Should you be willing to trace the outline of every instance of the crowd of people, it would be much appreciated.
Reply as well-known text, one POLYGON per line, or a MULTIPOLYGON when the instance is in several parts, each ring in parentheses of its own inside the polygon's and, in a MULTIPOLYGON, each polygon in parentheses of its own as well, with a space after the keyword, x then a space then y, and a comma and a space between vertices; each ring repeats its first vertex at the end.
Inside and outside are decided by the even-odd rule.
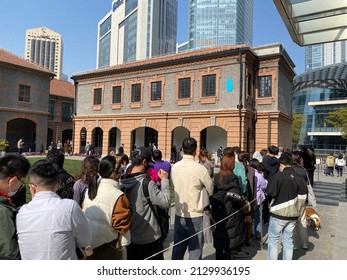
POLYGON ((343 154, 341 153, 335 158, 333 154, 334 153, 332 153, 328 155, 325 161, 326 167, 324 171, 324 172, 326 175, 327 176, 334 176, 334 169, 336 170, 337 176, 338 177, 342 177, 343 175, 343 170, 346 165, 346 161, 343 154))
MULTIPOLYGON (((6 155, 0 159, 0 257, 4 259, 33 259, 37 260, 80 259, 103 260, 114 259, 142 260, 147 259, 164 260, 163 240, 168 233, 168 210, 171 206, 170 189, 170 178, 174 189, 174 218, 172 260, 183 260, 187 251, 190 260, 198 260, 202 258, 204 243, 212 243, 216 251, 216 260, 224 260, 248 257, 247 247, 252 243, 260 243, 262 238, 262 224, 268 224, 268 259, 278 259, 279 237, 282 233, 283 259, 292 259, 293 251, 300 246, 308 250, 308 237, 304 212, 306 205, 315 206, 315 201, 308 200, 308 193, 313 193, 315 160, 314 150, 310 148, 294 151, 286 150, 273 145, 252 155, 238 147, 219 148, 218 155, 220 161, 219 172, 215 173, 210 153, 202 148, 197 156, 197 141, 190 137, 183 140, 179 160, 170 162, 162 159, 162 153, 156 146, 135 148, 129 158, 124 152, 123 146, 100 159, 88 153, 82 162, 80 170, 74 177, 64 169, 64 153, 62 149, 52 148, 45 159, 39 160, 31 166, 28 160, 20 154, 6 155), (32 199, 27 203, 18 197, 26 176, 29 182, 28 186, 32 199)), ((337 160, 333 160, 335 165, 340 164, 337 160)))

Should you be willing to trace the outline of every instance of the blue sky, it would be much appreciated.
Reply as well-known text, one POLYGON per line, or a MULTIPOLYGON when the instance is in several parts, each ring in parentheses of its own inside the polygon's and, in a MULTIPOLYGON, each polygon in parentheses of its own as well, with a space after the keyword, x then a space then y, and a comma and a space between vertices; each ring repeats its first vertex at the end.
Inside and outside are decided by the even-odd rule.
MULTIPOLYGON (((26 0, 0 0, 0 47, 21 57, 24 57, 25 39, 25 33, 26 29, 41 27, 46 27, 55 31, 62 35, 64 44, 64 55, 63 72, 69 76, 88 70, 95 69, 96 65, 97 25, 100 20, 111 10, 112 0, 34 0, 30 1, 26 0)), ((272 0, 254 0, 254 12, 253 45, 256 46, 278 42, 283 44, 296 66, 295 71, 298 75, 304 72, 304 48, 293 43, 287 30, 276 9, 272 0)), ((187 14, 188 0, 178 0, 179 4, 178 33, 178 43, 184 42, 187 38, 187 30, 188 18, 187 14)))

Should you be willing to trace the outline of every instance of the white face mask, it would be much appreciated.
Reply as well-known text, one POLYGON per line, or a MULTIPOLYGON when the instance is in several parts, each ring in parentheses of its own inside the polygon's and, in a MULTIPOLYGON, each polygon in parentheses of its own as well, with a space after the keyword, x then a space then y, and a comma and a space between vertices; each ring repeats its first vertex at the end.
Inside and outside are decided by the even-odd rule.
POLYGON ((18 184, 18 186, 15 191, 12 191, 12 188, 10 184, 9 189, 8 196, 10 196, 10 197, 14 195, 18 190, 21 184, 20 183, 17 177, 16 177, 18 184))
POLYGON ((8 196, 12 197, 12 196, 16 194, 17 191, 13 191, 15 192, 8 192, 8 196))

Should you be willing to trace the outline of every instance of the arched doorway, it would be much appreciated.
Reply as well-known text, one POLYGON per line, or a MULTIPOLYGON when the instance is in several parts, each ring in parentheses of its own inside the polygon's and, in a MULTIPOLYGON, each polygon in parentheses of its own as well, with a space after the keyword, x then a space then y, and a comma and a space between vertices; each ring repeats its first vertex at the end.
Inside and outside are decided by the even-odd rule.
POLYGON ((220 127, 216 126, 212 126, 204 129, 200 132, 200 149, 205 148, 211 153, 213 159, 217 162, 217 150, 221 145, 224 149, 225 148, 227 144, 227 134, 226 130, 220 127))
POLYGON ((53 140, 53 129, 48 128, 47 137, 47 141, 46 150, 50 145, 50 144, 53 140))
POLYGON ((183 140, 188 137, 190 136, 190 132, 187 128, 183 127, 178 127, 173 130, 172 131, 172 141, 171 145, 172 151, 175 150, 176 150, 176 154, 171 153, 170 160, 172 162, 176 162, 179 158, 179 152, 182 145, 183 140))
POLYGON ((27 151, 36 152, 36 130, 37 126, 36 123, 28 119, 18 118, 19 119, 14 119, 8 122, 7 123, 6 134, 6 138, 9 142, 8 152, 17 152, 17 143, 20 138, 22 138, 24 142, 23 152, 29 152, 27 151))
POLYGON ((81 127, 80 136, 80 151, 78 152, 82 153, 85 153, 85 149, 87 136, 87 131, 85 127, 83 127, 82 129, 81 127))
POLYGON ((62 142, 64 143, 68 140, 72 140, 72 129, 67 129, 63 131, 62 134, 62 142))
POLYGON ((112 151, 116 151, 119 146, 121 145, 120 141, 121 137, 121 132, 119 128, 115 127, 114 127, 109 130, 109 142, 108 140, 109 145, 108 152, 112 151))
POLYGON ((149 127, 139 127, 141 128, 134 129, 131 133, 131 142, 133 146, 139 147, 144 146, 148 147, 150 143, 154 143, 159 149, 158 144, 158 134, 157 130, 154 129, 149 127))
POLYGON ((92 153, 99 155, 102 155, 102 150, 103 134, 103 130, 99 127, 97 127, 93 129, 92 134, 92 143, 91 143, 94 148, 92 151, 92 153))

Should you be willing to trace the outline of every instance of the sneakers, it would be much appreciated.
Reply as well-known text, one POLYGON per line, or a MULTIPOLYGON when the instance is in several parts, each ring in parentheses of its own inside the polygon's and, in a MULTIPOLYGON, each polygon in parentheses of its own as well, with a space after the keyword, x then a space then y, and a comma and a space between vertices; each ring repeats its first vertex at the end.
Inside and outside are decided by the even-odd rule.
POLYGON ((240 250, 236 251, 235 252, 235 258, 245 258, 250 256, 250 253, 249 253, 245 251, 241 248, 240 250))
POLYGON ((294 245, 293 248, 294 251, 297 251, 298 250, 298 246, 296 245, 294 245))
POLYGON ((307 242, 305 242, 302 244, 302 248, 305 250, 308 250, 308 246, 307 242))

